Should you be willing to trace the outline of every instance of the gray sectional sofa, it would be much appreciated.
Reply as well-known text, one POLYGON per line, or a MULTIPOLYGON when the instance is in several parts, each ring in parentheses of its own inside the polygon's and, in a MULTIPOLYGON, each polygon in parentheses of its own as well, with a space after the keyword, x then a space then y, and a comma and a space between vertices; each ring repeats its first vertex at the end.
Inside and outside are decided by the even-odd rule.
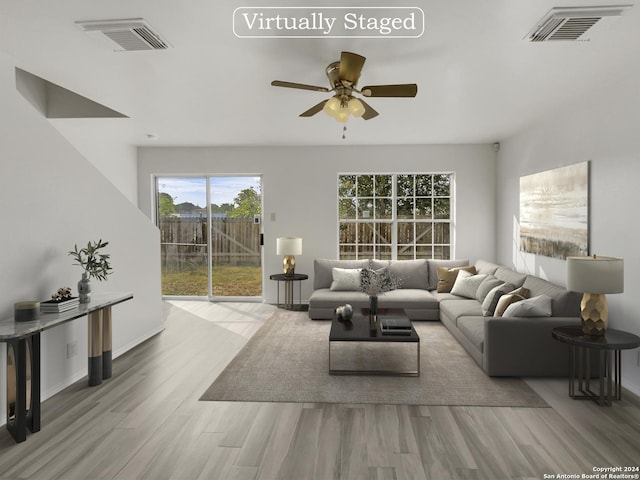
POLYGON ((497 284, 504 282, 514 287, 523 287, 529 291, 529 298, 541 296, 550 302, 550 316, 484 316, 483 311, 483 297, 468 298, 450 293, 438 293, 438 268, 449 269, 469 265, 468 260, 408 260, 392 261, 370 260, 333 260, 317 259, 314 263, 314 291, 309 300, 309 315, 311 319, 331 319, 336 307, 349 303, 355 308, 368 307, 368 296, 357 289, 346 290, 332 289, 333 277, 333 268, 350 269, 369 268, 376 270, 386 267, 393 276, 400 278, 400 287, 379 296, 379 308, 403 308, 411 320, 440 320, 484 371, 491 376, 568 376, 568 351, 566 345, 552 339, 551 331, 555 326, 580 325, 579 317, 581 294, 573 292, 538 277, 517 272, 507 267, 482 260, 477 261, 474 266, 477 274, 497 284))

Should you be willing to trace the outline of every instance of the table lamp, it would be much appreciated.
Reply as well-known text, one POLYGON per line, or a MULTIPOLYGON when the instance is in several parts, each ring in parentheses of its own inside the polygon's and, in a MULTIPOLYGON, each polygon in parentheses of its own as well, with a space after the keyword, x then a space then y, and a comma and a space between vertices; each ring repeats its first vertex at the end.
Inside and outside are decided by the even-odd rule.
POLYGON ((624 267, 622 258, 599 256, 594 255, 585 257, 567 257, 567 289, 583 293, 581 304, 581 314, 583 331, 586 335, 601 336, 605 334, 608 322, 608 308, 605 294, 612 293, 622 293, 624 289, 624 267))
POLYGON ((299 237, 277 237, 277 255, 284 255, 283 264, 283 270, 285 275, 290 277, 294 275, 295 267, 295 260, 294 255, 301 255, 302 251, 302 239, 299 237))

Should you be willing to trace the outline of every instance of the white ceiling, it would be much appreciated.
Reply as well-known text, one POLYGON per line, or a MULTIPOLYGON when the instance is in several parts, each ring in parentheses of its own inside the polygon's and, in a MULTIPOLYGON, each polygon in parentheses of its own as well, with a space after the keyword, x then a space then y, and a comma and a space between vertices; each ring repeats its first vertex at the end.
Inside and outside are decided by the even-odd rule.
MULTIPOLYGON (((349 6, 420 6, 426 15, 425 35, 416 39, 238 39, 232 32, 232 11, 237 7, 257 4, 207 0, 181 2, 150 0, 121 0, 99 1, 2 0, 0 7, 0 48, 15 59, 17 66, 125 114, 130 119, 79 119, 51 120, 67 137, 100 138, 131 145, 302 145, 371 144, 491 143, 502 140, 582 98, 589 98, 610 87, 618 75, 638 74, 640 53, 640 6, 636 0, 626 1, 634 6, 607 30, 588 42, 530 43, 522 39, 551 7, 603 5, 612 2, 563 0, 433 0, 396 3, 382 0, 353 1, 349 6), (276 79, 323 86, 328 85, 323 69, 338 58, 343 49, 368 57, 359 84, 418 83, 417 98, 373 98, 368 101, 381 115, 368 121, 358 119, 348 122, 348 140, 341 140, 342 126, 322 113, 303 119, 297 115, 330 95, 317 92, 271 87, 270 81, 276 79), (79 30, 74 21, 143 17, 174 47, 165 51, 115 52, 105 43, 79 30), (158 140, 149 140, 145 134, 158 134, 158 140)), ((316 0, 314 6, 333 6, 335 2, 316 0)), ((293 7, 294 1, 267 4, 293 7)))

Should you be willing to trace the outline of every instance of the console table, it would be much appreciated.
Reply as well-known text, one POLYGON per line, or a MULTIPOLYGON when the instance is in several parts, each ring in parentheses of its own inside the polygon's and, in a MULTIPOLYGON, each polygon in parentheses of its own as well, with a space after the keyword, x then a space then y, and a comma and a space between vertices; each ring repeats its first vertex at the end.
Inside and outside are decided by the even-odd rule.
POLYGON ((91 302, 61 313, 41 313, 36 321, 16 322, 12 319, 0 321, 0 341, 7 344, 6 364, 7 374, 7 411, 6 426, 16 442, 25 441, 27 428, 32 432, 40 431, 40 396, 41 390, 40 333, 44 331, 84 316, 88 316, 88 386, 101 384, 103 379, 111 378, 112 372, 112 324, 111 307, 133 298, 132 293, 94 293, 91 298, 91 302))
POLYGON ((640 346, 640 336, 627 332, 608 328, 603 336, 591 336, 584 333, 581 326, 555 327, 552 331, 553 339, 569 344, 569 396, 575 399, 590 399, 602 406, 611 406, 614 400, 621 400, 621 349, 633 349, 640 346), (590 367, 591 361, 590 356, 591 350, 598 351, 599 356, 598 361, 599 393, 592 392, 590 385, 591 377, 590 367), (575 388, 576 381, 581 394, 576 393, 575 388))
POLYGON ((271 280, 277 281, 277 306, 280 307, 280 282, 285 282, 284 289, 285 290, 284 297, 284 308, 288 310, 294 310, 294 303, 293 299, 294 295, 294 290, 293 283, 298 281, 299 289, 299 298, 298 309, 302 309, 301 296, 301 282, 308 279, 308 275, 304 274, 295 274, 291 275, 281 274, 273 274, 269 276, 271 280))

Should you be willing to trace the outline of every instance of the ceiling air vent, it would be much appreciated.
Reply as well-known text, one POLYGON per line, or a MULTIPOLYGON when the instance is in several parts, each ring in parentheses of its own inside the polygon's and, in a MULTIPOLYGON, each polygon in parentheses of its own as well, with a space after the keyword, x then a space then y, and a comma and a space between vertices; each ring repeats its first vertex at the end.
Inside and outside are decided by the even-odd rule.
POLYGON ((116 51, 162 50, 169 48, 169 43, 164 40, 159 34, 155 32, 145 20, 141 18, 134 18, 130 19, 93 21, 79 21, 75 23, 86 32, 93 35, 104 35, 110 42, 116 51))
POLYGON ((561 41, 589 41, 597 30, 621 16, 632 5, 616 5, 614 6, 588 7, 560 7, 552 8, 536 25, 527 35, 524 39, 534 42, 561 41))

